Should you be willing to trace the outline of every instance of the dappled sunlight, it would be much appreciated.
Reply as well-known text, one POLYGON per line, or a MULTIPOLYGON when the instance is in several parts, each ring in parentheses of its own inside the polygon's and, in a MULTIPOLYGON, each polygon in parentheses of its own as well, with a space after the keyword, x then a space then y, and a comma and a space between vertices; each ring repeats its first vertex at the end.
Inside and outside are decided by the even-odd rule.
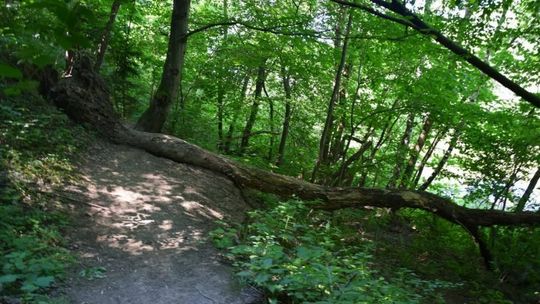
MULTIPOLYGON (((133 256, 167 254, 172 251, 178 253, 188 250, 195 250, 206 241, 206 234, 212 227, 215 220, 222 220, 232 216, 231 212, 242 214, 245 207, 241 201, 239 194, 228 180, 213 175, 207 171, 178 164, 167 163, 162 160, 155 162, 152 157, 135 150, 130 150, 124 154, 116 155, 106 162, 89 160, 102 165, 88 168, 83 172, 84 180, 81 184, 69 187, 70 192, 83 196, 86 203, 85 214, 99 232, 94 239, 97 244, 133 256)), ((93 254, 85 254, 86 258, 94 258, 93 254)))
POLYGON ((200 202, 190 201, 185 201, 179 204, 191 215, 197 214, 201 215, 209 219, 223 219, 223 214, 212 209, 199 203, 200 202))
POLYGON ((115 189, 110 193, 114 196, 115 196, 117 201, 126 202, 131 202, 138 199, 142 198, 142 195, 132 191, 127 190, 121 187, 115 187, 115 189))
POLYGON ((159 226, 159 228, 165 231, 169 231, 169 230, 173 229, 173 221, 171 220, 163 220, 159 226))
POLYGON ((162 250, 167 249, 194 249, 197 247, 193 245, 200 242, 204 239, 204 234, 202 230, 196 229, 188 229, 181 231, 173 232, 169 234, 162 234, 157 236, 157 241, 156 241, 158 248, 162 250))
MULTIPOLYGON (((236 296, 236 290, 231 289, 231 271, 221 260, 216 250, 209 241, 208 232, 215 228, 216 219, 242 222, 247 208, 238 190, 231 181, 220 175, 162 159, 132 148, 107 144, 91 148, 80 169, 84 179, 80 182, 64 188, 64 194, 73 199, 69 201, 76 220, 70 234, 70 245, 80 257, 78 272, 93 274, 95 269, 105 277, 90 282, 79 278, 69 284, 68 294, 83 295, 77 303, 152 303, 155 298, 168 295, 161 303, 207 303, 199 292, 193 288, 198 285, 202 292, 209 290, 225 290, 236 296), (179 299, 177 294, 190 294, 189 298, 179 299)), ((218 303, 233 303, 225 298, 218 303)))
POLYGON ((134 239, 129 237, 125 235, 119 235, 113 234, 115 235, 101 235, 97 237, 97 241, 110 247, 118 249, 133 255, 140 255, 144 253, 144 252, 153 251, 154 247, 150 245, 142 243, 144 241, 134 239))
POLYGON ((150 215, 141 213, 137 213, 136 215, 129 215, 123 216, 123 218, 120 222, 116 222, 112 224, 113 227, 120 228, 120 229, 125 228, 132 230, 144 226, 151 224, 155 222, 153 219, 149 219, 150 215))

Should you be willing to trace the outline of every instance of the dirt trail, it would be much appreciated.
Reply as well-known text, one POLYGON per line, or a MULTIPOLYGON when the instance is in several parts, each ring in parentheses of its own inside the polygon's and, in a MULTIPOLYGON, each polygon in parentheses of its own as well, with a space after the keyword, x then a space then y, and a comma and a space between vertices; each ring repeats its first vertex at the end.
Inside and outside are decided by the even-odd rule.
POLYGON ((61 291, 71 303, 106 304, 112 303, 151 304, 187 303, 191 304, 242 303, 258 303, 257 291, 250 289, 241 290, 232 274, 230 267, 221 263, 218 253, 207 239, 207 233, 216 226, 212 223, 218 219, 241 221, 248 208, 237 189, 228 179, 208 171, 169 161, 129 147, 101 143, 90 148, 80 167, 84 181, 82 185, 66 187, 66 193, 74 201, 75 227, 67 234, 72 247, 79 257, 79 266, 61 291), (87 279, 77 274, 82 270, 89 273, 98 267, 106 268, 105 278, 87 279))

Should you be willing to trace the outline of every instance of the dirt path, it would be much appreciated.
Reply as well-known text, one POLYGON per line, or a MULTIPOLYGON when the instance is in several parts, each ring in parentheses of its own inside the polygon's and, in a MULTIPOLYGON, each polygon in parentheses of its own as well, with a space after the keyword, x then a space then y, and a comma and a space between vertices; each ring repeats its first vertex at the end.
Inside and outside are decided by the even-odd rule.
POLYGON ((228 179, 208 171, 172 162, 129 147, 100 143, 89 150, 85 159, 80 166, 84 181, 82 185, 66 187, 66 193, 80 203, 74 203, 75 228, 67 234, 72 247, 78 255, 80 265, 61 291, 68 298, 70 303, 107 304, 111 303, 154 304, 187 303, 191 304, 242 303, 254 303, 258 301, 257 292, 251 289, 241 290, 232 274, 230 267, 221 263, 217 252, 207 240, 207 233, 216 226, 212 223, 218 219, 241 221, 247 208, 239 192, 228 179), (98 267, 102 267, 106 270, 104 278, 87 279, 96 276, 98 267), (88 278, 80 277, 79 271, 86 271, 88 278))

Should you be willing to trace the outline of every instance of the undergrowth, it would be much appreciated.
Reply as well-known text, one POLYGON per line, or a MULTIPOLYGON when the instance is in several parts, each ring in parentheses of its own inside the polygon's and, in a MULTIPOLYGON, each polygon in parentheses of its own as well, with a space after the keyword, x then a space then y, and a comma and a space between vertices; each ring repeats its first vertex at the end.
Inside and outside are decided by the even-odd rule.
MULTIPOLYGON (((309 203, 292 200, 284 202, 273 202, 270 209, 252 211, 245 225, 234 225, 221 222, 221 227, 210 233, 215 245, 225 251, 225 255, 237 269, 237 275, 244 283, 255 285, 267 294, 269 303, 458 303, 485 304, 530 303, 535 299, 535 284, 538 271, 519 261, 509 264, 508 257, 526 254, 506 249, 505 253, 494 250, 495 256, 505 256, 504 260, 499 260, 496 272, 489 272, 484 269, 475 244, 468 234, 460 228, 423 212, 405 211, 397 215, 390 215, 382 210, 342 210, 334 212, 317 211, 310 208, 309 203), (528 275, 528 287, 517 287, 508 277, 512 271, 512 264, 519 272, 528 267, 529 271, 520 275, 528 275)), ((532 256, 536 245, 532 241, 527 257, 532 256)), ((499 238, 502 242, 507 233, 501 230, 499 238)), ((532 235, 529 230, 523 237, 532 235)))
POLYGON ((46 291, 61 279, 65 269, 73 260, 63 241, 62 230, 68 223, 67 217, 61 212, 51 194, 55 187, 74 177, 74 172, 71 162, 71 157, 84 146, 89 137, 82 128, 75 127, 64 115, 35 95, 27 94, 18 96, 3 98, 0 107, 0 140, 1 152, 0 173, 2 177, 0 185, 0 303, 3 297, 17 299, 25 303, 44 303, 46 291))
POLYGON ((401 268, 395 270, 392 276, 386 276, 374 267, 373 251, 376 244, 352 226, 342 225, 338 219, 330 213, 312 210, 309 206, 300 201, 288 201, 277 205, 269 210, 250 212, 248 225, 237 227, 225 226, 215 230, 211 234, 217 247, 227 249, 227 255, 239 270, 238 274, 243 280, 267 291, 270 303, 375 303, 443 303, 442 294, 438 291, 459 286, 459 284, 438 280, 424 280, 409 269, 401 268))

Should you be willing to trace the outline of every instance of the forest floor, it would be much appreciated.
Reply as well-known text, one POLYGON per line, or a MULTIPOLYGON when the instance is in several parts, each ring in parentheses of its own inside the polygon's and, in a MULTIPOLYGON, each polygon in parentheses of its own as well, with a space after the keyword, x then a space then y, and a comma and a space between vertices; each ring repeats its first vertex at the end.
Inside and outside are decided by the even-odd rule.
POLYGON ((222 303, 255 303, 260 300, 260 294, 254 289, 240 287, 232 272, 232 268, 220 261, 219 254, 207 238, 208 232, 214 228, 216 220, 241 222, 249 208, 232 182, 224 177, 208 171, 159 158, 137 149, 100 142, 89 148, 78 164, 82 179, 75 185, 67 185, 61 195, 70 199, 74 225, 67 233, 68 244, 77 257, 77 263, 64 285, 58 291, 58 295, 73 303, 97 303, 101 304, 118 303, 150 303, 154 304, 175 303, 211 304, 222 303))

